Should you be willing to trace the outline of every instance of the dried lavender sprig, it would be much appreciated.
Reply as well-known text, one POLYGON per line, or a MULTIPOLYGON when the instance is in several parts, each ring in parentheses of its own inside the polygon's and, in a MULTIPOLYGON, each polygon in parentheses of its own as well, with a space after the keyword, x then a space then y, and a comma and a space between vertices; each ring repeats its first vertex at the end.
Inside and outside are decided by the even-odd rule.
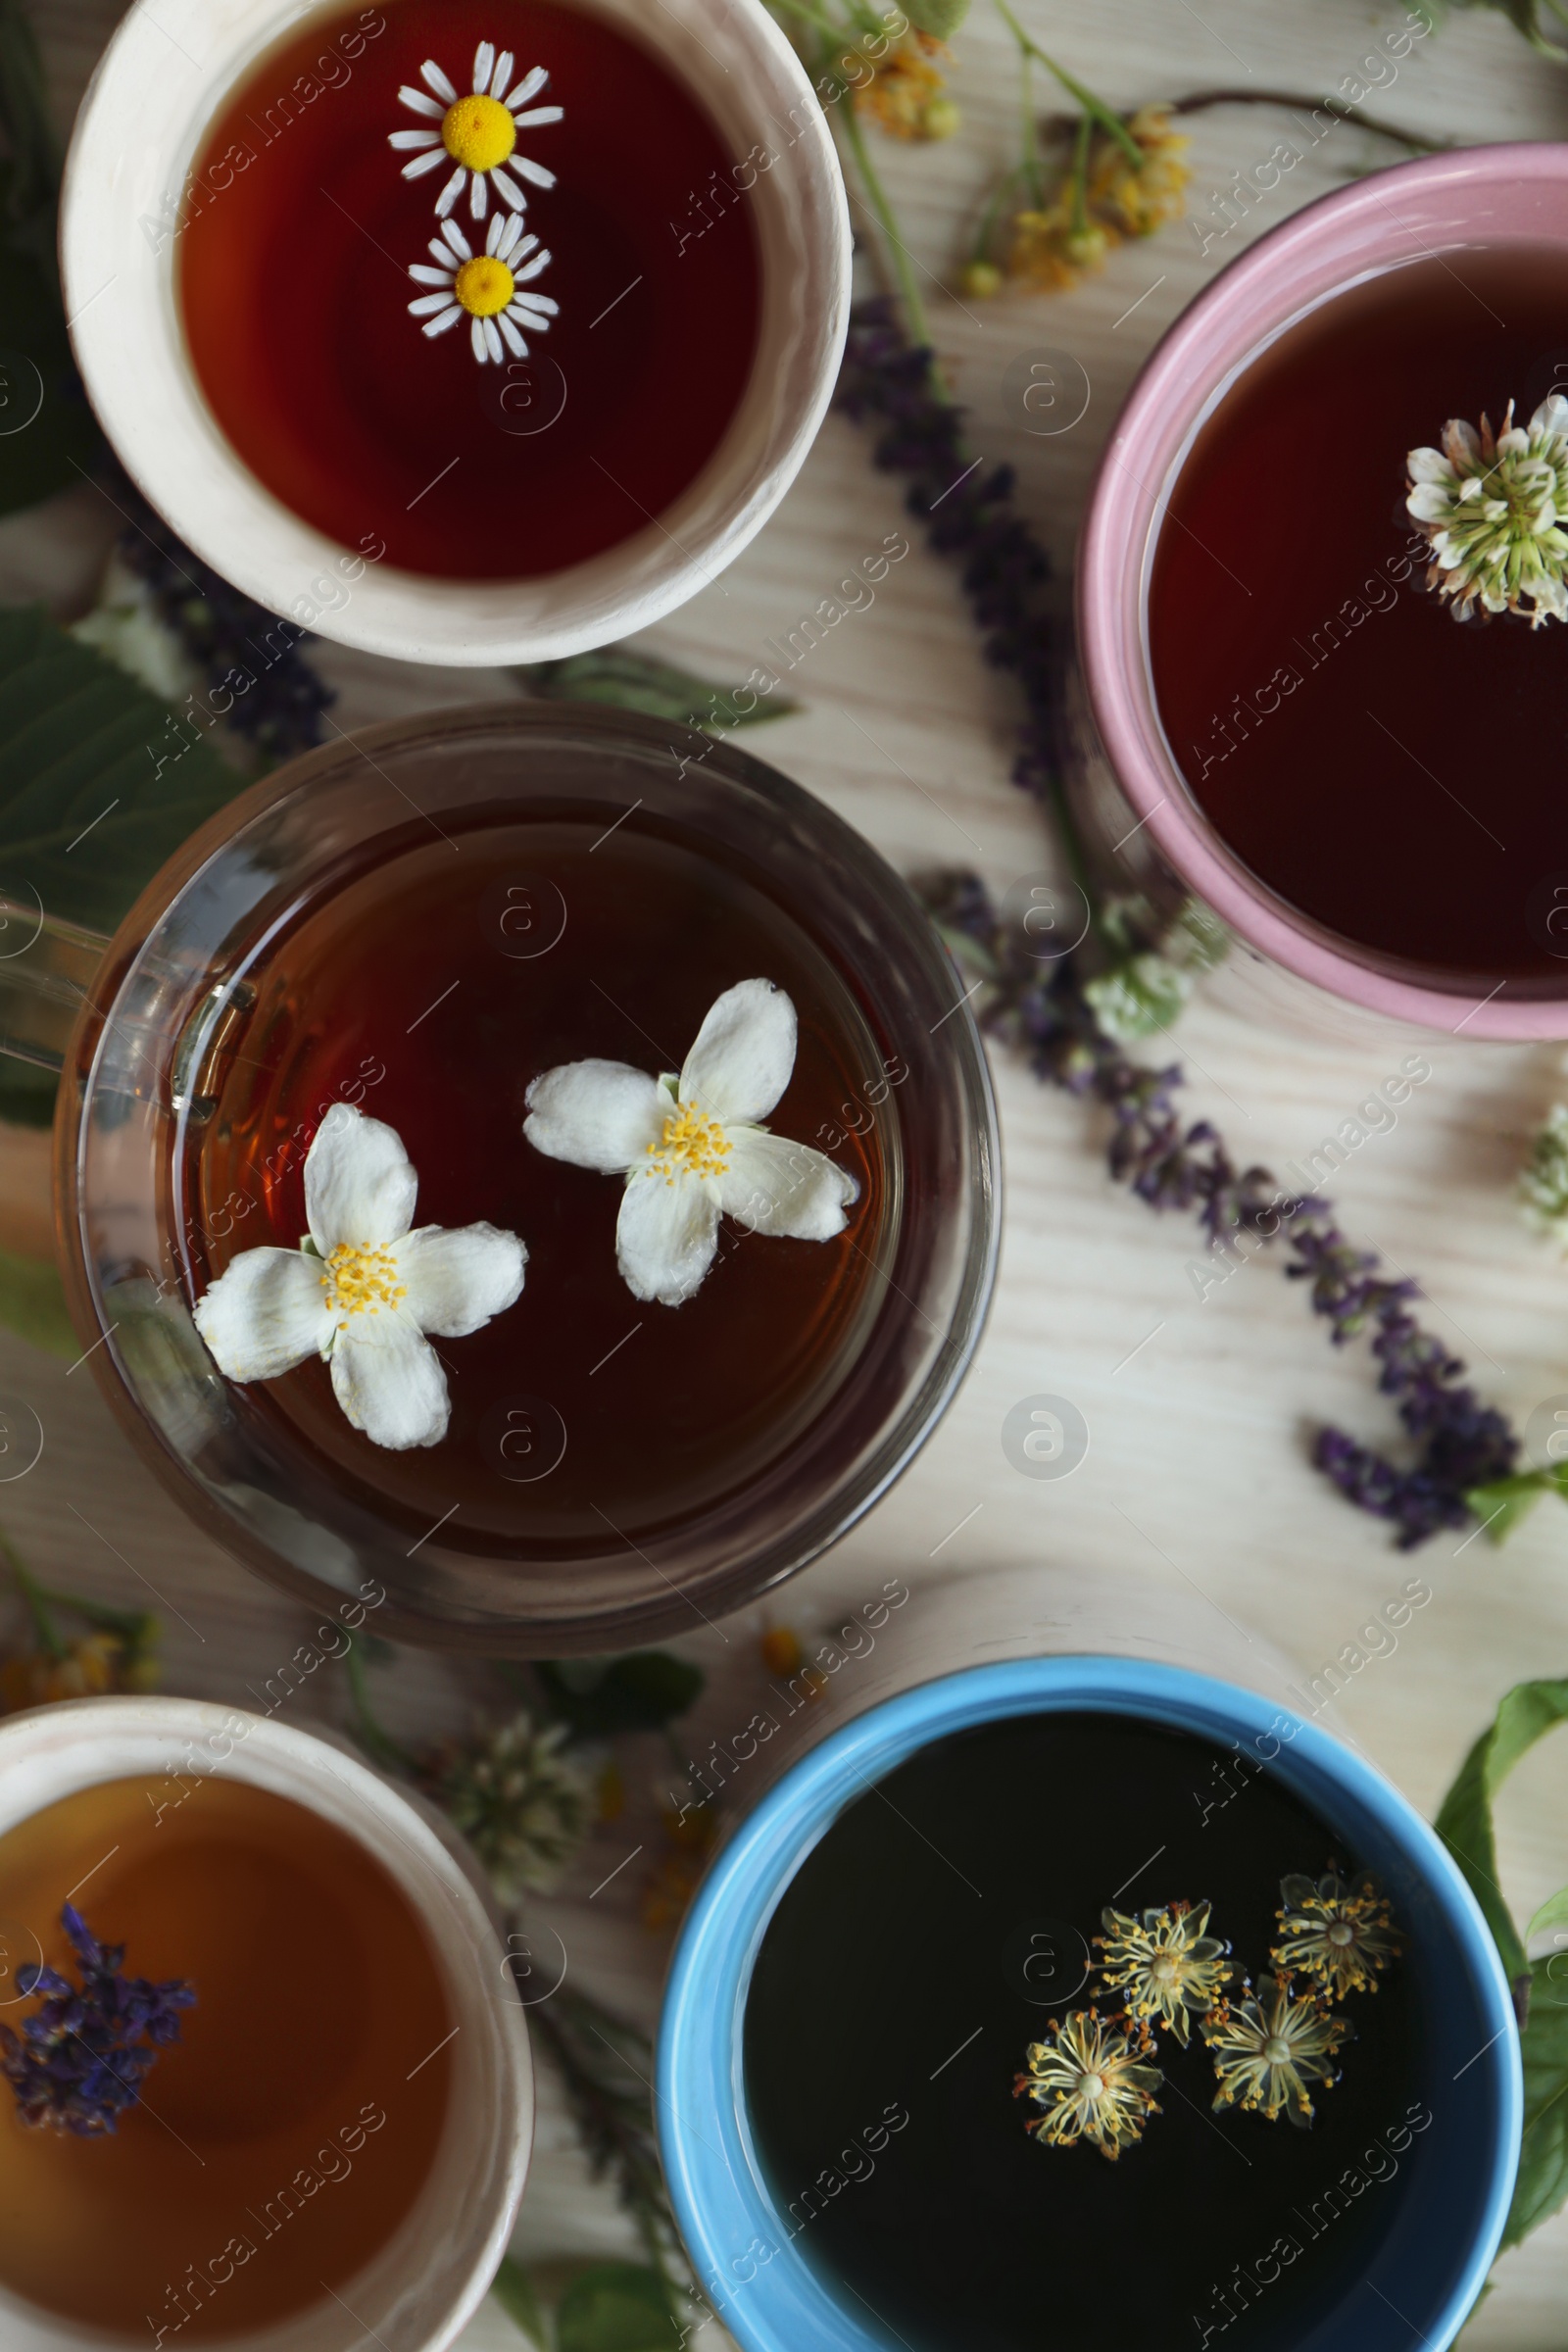
MULTIPOLYGON (((1355 1248, 1335 1222, 1326 1200, 1296 1196, 1262 1167, 1238 1168, 1209 1121, 1184 1124, 1172 1098, 1184 1079, 1179 1063, 1155 1070, 1132 1061, 1099 1025, 1084 996, 1080 953, 1042 968, 1005 936, 976 877, 951 874, 926 885, 933 915, 958 949, 976 950, 992 984, 982 1017, 1020 1046, 1041 1077, 1101 1102, 1112 1116, 1108 1169, 1151 1206, 1195 1212, 1212 1243, 1289 1236, 1288 1277, 1307 1282, 1312 1308, 1327 1319, 1337 1347, 1370 1330, 1381 1391, 1393 1398, 1419 1455, 1406 1469, 1332 1427, 1318 1433, 1312 1459, 1351 1503, 1391 1520, 1406 1549, 1471 1517, 1468 1494, 1511 1472, 1520 1445, 1507 1420, 1462 1383, 1463 1364, 1420 1326, 1411 1310, 1415 1282, 1382 1275, 1376 1254, 1355 1248)), ((1097 946, 1104 946, 1103 912, 1061 783, 1056 662, 1038 593, 1050 572, 1046 553, 1012 506, 1013 470, 1005 466, 969 472, 961 412, 934 388, 934 354, 909 344, 888 300, 859 305, 852 326, 839 399, 847 414, 877 429, 876 464, 907 478, 907 509, 925 524, 932 549, 955 558, 990 661, 1016 676, 1025 710, 1011 778, 1047 808, 1096 917, 1097 946)))
POLYGON ((23 2123, 88 2137, 115 2132, 120 2115, 135 2106, 159 2050, 180 2039, 179 2011, 196 2003, 196 1989, 182 1979, 156 1983, 122 1975, 124 1945, 103 1945, 69 1902, 60 1916, 78 1962, 79 1989, 58 1971, 35 1962, 18 1970, 18 1987, 24 1996, 41 1996, 42 2008, 23 2023, 20 2034, 0 2024, 0 2070, 12 2086, 23 2123))
POLYGON ((318 675, 301 649, 312 641, 307 630, 248 598, 189 549, 122 474, 110 487, 126 524, 117 546, 122 561, 148 586, 158 614, 201 673, 208 698, 223 698, 219 715, 270 760, 282 761, 322 742, 322 715, 337 696, 318 675))

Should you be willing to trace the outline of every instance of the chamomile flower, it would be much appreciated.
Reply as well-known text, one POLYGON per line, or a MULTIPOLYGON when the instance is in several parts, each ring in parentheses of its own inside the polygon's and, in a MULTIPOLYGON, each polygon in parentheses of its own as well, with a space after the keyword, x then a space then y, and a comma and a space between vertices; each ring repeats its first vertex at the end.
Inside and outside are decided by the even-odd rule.
POLYGON ((1188 2043, 1192 2019, 1212 2009, 1231 1971, 1224 1963, 1229 1944, 1205 1934, 1211 1905, 1178 1901, 1162 1909, 1147 1909, 1139 1920, 1106 1907, 1102 1916, 1107 1935, 1094 1938, 1106 1955, 1098 1966, 1107 1988, 1123 1990, 1128 2015, 1137 2020, 1157 2019, 1172 2030, 1183 2046, 1188 2043))
POLYGON ((416 150, 402 176, 414 180, 450 161, 454 167, 435 203, 436 216, 445 218, 457 203, 466 178, 469 183, 469 211, 475 221, 486 219, 490 186, 513 213, 520 213, 527 202, 519 178, 547 189, 555 184, 555 173, 516 151, 516 132, 561 121, 564 111, 559 106, 528 106, 548 82, 548 72, 537 65, 509 89, 514 67, 514 54, 482 41, 474 54, 471 91, 461 96, 444 71, 431 59, 419 69, 428 91, 405 83, 398 92, 402 105, 427 121, 424 128, 396 130, 388 136, 394 150, 416 150))
POLYGON ((520 360, 529 354, 521 329, 544 333, 560 306, 550 297, 521 290, 542 272, 553 258, 534 235, 525 235, 518 216, 491 215, 483 253, 475 254, 463 230, 449 218, 428 247, 433 263, 412 265, 409 273, 416 281, 439 289, 409 304, 410 314, 424 320, 422 331, 427 337, 439 336, 466 316, 470 322, 470 343, 475 361, 502 364, 508 351, 520 360))
POLYGON ((1085 2138, 1110 2162, 1141 2138, 1150 2115, 1160 2112, 1153 2095, 1163 2080, 1160 2070, 1146 2063, 1154 2049, 1147 2025, 1102 2020, 1094 2007, 1047 2023, 1052 2039, 1027 2048, 1027 2070, 1015 2077, 1014 2095, 1025 2094, 1047 2111, 1027 2124, 1028 2132, 1049 2145, 1069 2146, 1085 2138))

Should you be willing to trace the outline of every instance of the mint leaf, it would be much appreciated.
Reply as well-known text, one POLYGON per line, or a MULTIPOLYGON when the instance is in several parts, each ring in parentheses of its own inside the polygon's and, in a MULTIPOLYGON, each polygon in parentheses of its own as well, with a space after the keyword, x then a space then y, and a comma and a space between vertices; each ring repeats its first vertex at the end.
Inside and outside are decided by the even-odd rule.
POLYGON ((59 1273, 53 1261, 24 1258, 0 1250, 0 1324, 39 1348, 68 1360, 78 1359, 82 1350, 69 1316, 59 1273))
POLYGON ((519 672, 534 693, 544 698, 604 703, 717 734, 786 716, 800 706, 777 694, 753 695, 750 708, 741 710, 731 691, 710 685, 695 674, 618 645, 524 668, 519 672))
POLYGON ((1489 1543, 1499 1546, 1530 1513, 1541 1496, 1553 1483, 1544 1472, 1533 1471, 1512 1475, 1467 1492, 1464 1499, 1467 1506, 1483 1524, 1489 1543))
MULTIPOLYGON (((1531 1919, 1525 1932, 1525 1939, 1527 1943, 1548 1931, 1560 1928, 1568 1929, 1568 1887, 1564 1887, 1547 1900, 1531 1919)), ((1568 2003, 1568 1954, 1553 1953, 1550 1958, 1563 1957, 1562 1978, 1562 1998, 1568 2003)))
POLYGON ((522 2333, 544 2352, 549 2352, 550 2337, 546 2321, 531 2279, 523 2268, 509 2255, 503 2257, 489 2290, 522 2333))
POLYGON ((243 779, 213 751, 202 732, 90 648, 77 643, 35 607, 0 609, 0 889, 27 906, 35 896, 50 915, 91 930, 111 932, 161 865, 200 824, 242 788, 243 779))
MULTIPOLYGON (((1524 2082, 1524 2116, 1519 2172, 1501 2243, 1504 2248, 1516 2244, 1568 2200, 1568 1964, 1559 1952, 1535 1963, 1530 1972, 1531 1993, 1528 2019, 1521 2035, 1524 2082), (1548 1972, 1554 1967, 1561 1972, 1554 1978, 1548 1972)), ((1568 1903, 1567 1889, 1553 1901, 1568 1903)))
POLYGON ((706 1683, 701 1669, 667 1652, 652 1650, 626 1654, 609 1661, 586 1659, 540 1662, 535 1669, 556 1717, 568 1724, 574 1738, 605 1738, 627 1732, 657 1730, 694 1705, 706 1683))
POLYGON ((1497 1867, 1492 1813, 1494 1797, 1514 1765, 1547 1731, 1568 1720, 1568 1679, 1533 1681, 1516 1686, 1500 1702, 1493 1724, 1475 1742, 1444 1800, 1435 1825, 1472 1889, 1492 1931, 1508 1977, 1514 1984, 1532 1974, 1525 1948, 1496 1881, 1497 1867))
POLYGON ((684 2339, 670 2309, 668 2290, 654 2270, 628 2263, 599 2265, 579 2275, 567 2288, 555 2314, 559 2352, 676 2352, 684 2339))

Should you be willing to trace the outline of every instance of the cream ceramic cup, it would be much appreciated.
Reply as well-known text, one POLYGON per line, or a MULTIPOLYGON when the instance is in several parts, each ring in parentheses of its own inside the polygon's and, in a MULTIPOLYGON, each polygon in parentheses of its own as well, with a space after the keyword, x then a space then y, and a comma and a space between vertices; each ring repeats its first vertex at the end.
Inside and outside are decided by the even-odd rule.
POLYGON ((661 60, 699 99, 738 165, 762 142, 776 160, 747 190, 761 259, 762 316, 750 384, 717 451, 673 506, 630 540, 564 572, 516 582, 443 580, 364 563, 294 514, 247 469, 211 415, 187 354, 176 291, 180 194, 208 130, 231 91, 278 41, 318 18, 326 29, 345 15, 340 0, 158 0, 157 8, 131 7, 104 55, 79 111, 61 196, 61 263, 73 343, 86 389, 112 446, 150 502, 212 567, 259 602, 329 638, 384 657, 454 665, 492 666, 563 658, 641 630, 683 603, 737 557, 772 513, 802 466, 830 400, 847 329, 850 289, 849 213, 831 132, 797 55, 759 0, 578 0, 609 21, 657 39, 661 60))
MULTIPOLYGON (((217 1774, 270 1790, 322 1816, 364 1845, 389 1874, 426 1930, 458 2031, 453 2037, 452 2087, 442 2140, 419 2199, 389 2243, 334 2296, 273 2327, 223 2339, 230 2352, 354 2352, 370 2343, 384 2352, 444 2352, 477 2309, 509 2241, 527 2173, 534 2117, 532 2070, 522 2006, 477 1869, 449 1827, 339 1746, 283 1723, 223 1706, 172 1697, 100 1697, 33 1709, 0 1724, 0 1835, 65 1796, 114 1779, 146 1775, 198 1790, 201 1776, 217 1774)), ((0 2288, 0 2342, 7 2352, 108 2352, 126 2339, 64 2320, 0 2288)))

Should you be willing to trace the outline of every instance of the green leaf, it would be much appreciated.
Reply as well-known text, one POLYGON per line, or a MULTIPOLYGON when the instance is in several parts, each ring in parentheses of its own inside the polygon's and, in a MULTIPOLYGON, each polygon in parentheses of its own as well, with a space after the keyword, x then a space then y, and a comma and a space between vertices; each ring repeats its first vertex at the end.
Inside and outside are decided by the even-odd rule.
POLYGON ((778 695, 753 696, 752 708, 741 711, 727 690, 710 685, 696 674, 616 645, 594 652, 526 667, 520 672, 534 693, 544 698, 604 703, 718 734, 787 716, 800 706, 778 695))
MULTIPOLYGON (((0 514, 22 511, 79 481, 101 448, 101 436, 74 367, 51 267, 18 245, 18 230, 0 231, 0 514)), ((0 211, 3 207, 11 168, 0 164, 0 211)))
POLYGON ((969 0, 905 0, 905 11, 911 24, 918 30, 943 41, 949 40, 963 22, 968 12, 969 0))
POLYGON ((38 1129, 52 1126, 58 1080, 54 1072, 32 1064, 0 1056, 0 1124, 38 1129))
POLYGON ((629 1653, 611 1660, 541 1661, 535 1669, 556 1716, 568 1724, 575 1738, 602 1738, 634 1731, 657 1730, 694 1705, 706 1683, 701 1669, 669 1653, 652 1650, 629 1653))
POLYGON ((1535 1963, 1530 1972, 1531 1993, 1528 2019, 1521 2035, 1524 2082, 1524 2116, 1519 2172, 1501 2242, 1504 2248, 1516 2244, 1568 2200, 1568 1969, 1560 1952, 1535 1963))
POLYGON ((36 607, 0 609, 0 887, 24 901, 33 892, 50 914, 93 930, 112 931, 159 867, 202 822, 242 788, 243 779, 164 704, 92 649, 76 642, 36 607))
POLYGON ((1470 1491, 1465 1495, 1466 1505, 1484 1525, 1490 1543, 1499 1546, 1530 1513, 1541 1496, 1555 1482, 1543 1472, 1533 1471, 1509 1476, 1470 1491))
POLYGON ((1130 1044, 1170 1027, 1184 1006, 1193 987, 1191 977, 1159 955, 1146 951, 1086 984, 1083 993, 1102 1032, 1118 1044, 1130 1044))
MULTIPOLYGON (((1564 1887, 1551 1897, 1533 1916, 1525 1932, 1525 1942, 1531 1942, 1538 1936, 1559 1927, 1568 1929, 1568 1887, 1564 1887)), ((1568 2001, 1568 1984, 1564 1984, 1564 1999, 1568 2001)), ((1564 1960, 1564 1974, 1568 1976, 1568 1960, 1564 1960)), ((1548 1956, 1554 1958, 1560 1955, 1553 1954, 1548 1956)))
POLYGON ((1471 1887, 1491 1929, 1509 1979, 1515 1983, 1531 1972, 1524 1945, 1496 1882, 1497 1865, 1492 1816, 1494 1795, 1515 1764, 1546 1732, 1568 1719, 1568 1679, 1533 1681, 1516 1686, 1501 1701, 1492 1726, 1478 1738, 1443 1802, 1435 1825, 1471 1887))
POLYGON ((558 2352, 677 2352, 684 2338, 670 2308, 668 2291, 655 2271, 636 2264, 602 2264, 579 2275, 567 2288, 556 2312, 558 2352))
POLYGON ((59 1274, 53 1261, 33 1260, 0 1250, 0 1324, 46 1352, 74 1361, 82 1350, 69 1316, 59 1274))
POLYGON ((532 2281, 520 2265, 509 2255, 502 2258, 490 2290, 518 2328, 543 2352, 549 2352, 550 2338, 547 2323, 532 2281))

